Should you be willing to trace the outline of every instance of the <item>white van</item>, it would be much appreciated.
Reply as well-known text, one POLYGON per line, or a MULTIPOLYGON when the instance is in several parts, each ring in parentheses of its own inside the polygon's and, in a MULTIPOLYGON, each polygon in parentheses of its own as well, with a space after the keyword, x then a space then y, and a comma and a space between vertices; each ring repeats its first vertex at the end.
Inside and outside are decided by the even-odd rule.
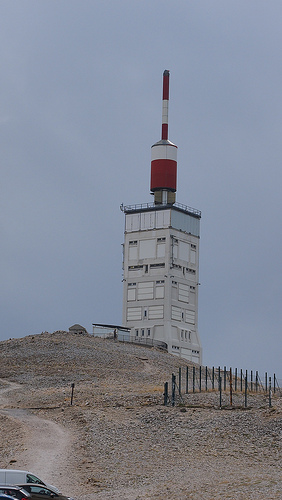
MULTIPOLYGON (((19 484, 30 483, 41 484, 47 487, 50 486, 32 473, 27 471, 8 469, 0 469, 0 485, 15 485, 19 484)), ((52 486, 50 487, 58 491, 58 490, 52 486)))

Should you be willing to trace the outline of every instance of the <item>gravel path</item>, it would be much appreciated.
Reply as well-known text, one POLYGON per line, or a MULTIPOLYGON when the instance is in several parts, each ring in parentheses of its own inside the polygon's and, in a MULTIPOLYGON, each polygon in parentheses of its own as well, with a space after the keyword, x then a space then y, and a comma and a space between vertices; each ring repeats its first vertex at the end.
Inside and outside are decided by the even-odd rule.
POLYGON ((26 410, 18 409, 1 410, 3 415, 4 411, 7 416, 12 418, 23 429, 25 437, 24 442, 26 448, 21 459, 21 469, 32 471, 40 471, 41 478, 52 478, 52 482, 58 480, 58 474, 64 473, 65 467, 65 462, 71 447, 70 433, 63 427, 52 421, 37 416, 26 410))
POLYGON ((9 396, 12 392, 22 389, 21 385, 6 381, 1 379, 2 387, 0 390, 0 406, 6 405, 0 412, 8 425, 16 429, 15 438, 18 434, 22 436, 21 442, 22 452, 18 454, 16 461, 11 463, 20 462, 20 468, 35 472, 40 471, 40 478, 52 478, 52 481, 59 481, 59 475, 65 474, 65 463, 68 456, 71 452, 71 435, 66 428, 53 421, 36 416, 32 412, 25 409, 13 408, 9 408, 9 396))

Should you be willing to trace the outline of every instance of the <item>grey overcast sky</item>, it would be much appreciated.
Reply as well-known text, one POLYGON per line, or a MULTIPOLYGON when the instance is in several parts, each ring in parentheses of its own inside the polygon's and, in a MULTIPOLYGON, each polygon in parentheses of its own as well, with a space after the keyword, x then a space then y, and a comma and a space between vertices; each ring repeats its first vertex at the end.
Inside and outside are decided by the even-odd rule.
POLYGON ((0 142, 1 176, 0 191, 1 339, 69 328, 73 323, 80 323, 90 331, 93 322, 122 324, 122 251, 124 218, 119 205, 153 201, 149 192, 151 145, 160 139, 161 121, 162 75, 164 69, 170 69, 169 139, 178 145, 178 182, 177 201, 201 210, 199 325, 204 364, 265 371, 282 378, 281 353, 282 303, 282 238, 281 223, 282 201, 282 0, 198 0, 151 1, 118 0, 2 0, 0 4, 1 124, 0 142))

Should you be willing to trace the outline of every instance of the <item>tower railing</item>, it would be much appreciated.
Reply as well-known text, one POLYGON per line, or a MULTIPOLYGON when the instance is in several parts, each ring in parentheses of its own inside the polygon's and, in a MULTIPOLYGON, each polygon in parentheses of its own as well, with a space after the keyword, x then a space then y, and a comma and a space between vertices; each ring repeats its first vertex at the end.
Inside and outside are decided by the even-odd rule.
POLYGON ((121 210, 126 213, 139 211, 144 210, 144 211, 149 210, 156 209, 154 210, 165 208, 163 209, 172 208, 172 207, 187 213, 188 213, 198 217, 201 217, 201 211, 180 203, 176 202, 173 204, 156 204, 153 202, 149 202, 151 203, 146 203, 131 205, 121 205, 121 210))

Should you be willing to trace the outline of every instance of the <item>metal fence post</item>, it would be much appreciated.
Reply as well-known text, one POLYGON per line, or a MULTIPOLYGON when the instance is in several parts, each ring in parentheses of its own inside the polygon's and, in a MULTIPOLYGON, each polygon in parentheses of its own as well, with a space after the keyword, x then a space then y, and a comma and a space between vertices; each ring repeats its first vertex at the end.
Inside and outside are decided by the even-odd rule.
POLYGON ((253 372, 251 369, 251 393, 253 390, 253 372))
POLYGON ((240 373, 240 389, 242 393, 243 390, 243 373, 241 368, 240 373))
POLYGON ((222 386, 221 388, 222 383, 221 385, 222 380, 220 375, 219 374, 219 379, 218 381, 219 387, 220 403, 220 410, 222 407, 222 386))
POLYGON ((188 384, 189 380, 188 365, 186 368, 186 394, 188 394, 189 389, 188 384))
POLYGON ((73 403, 74 389, 75 385, 73 382, 71 385, 71 400, 70 404, 72 405, 73 403))
POLYGON ((271 397, 272 397, 271 382, 271 377, 269 377, 269 407, 273 406, 272 405, 271 397))
POLYGON ((256 371, 256 380, 255 384, 256 388, 256 393, 258 390, 258 371, 256 371))
POLYGON ((205 370, 205 389, 207 393, 208 387, 208 368, 206 365, 205 370))
POLYGON ((214 367, 213 365, 212 372, 212 388, 214 391, 214 380, 215 374, 214 367))
POLYGON ((224 392, 226 389, 226 366, 224 366, 224 392))
POLYGON ((230 366, 230 405, 231 407, 233 402, 232 399, 232 369, 230 366))
POLYGON ((201 386, 202 372, 202 368, 200 364, 199 369, 199 392, 201 392, 201 386))
POLYGON ((275 395, 276 385, 276 376, 274 373, 273 380, 273 389, 275 395))
POLYGON ((179 390, 179 394, 181 397, 181 367, 179 367, 179 388, 178 386, 179 390))
POLYGON ((267 393, 267 372, 265 372, 265 390, 267 393))
POLYGON ((176 383, 175 382, 175 378, 176 378, 174 374, 172 374, 172 406, 175 406, 175 387, 176 383))
POLYGON ((168 402, 168 382, 165 382, 164 387, 164 406, 167 406, 168 402))
POLYGON ((237 392, 237 368, 235 368, 235 392, 237 392))
POLYGON ((218 370, 218 389, 221 390, 221 370, 219 365, 218 370))
POLYGON ((247 372, 246 370, 245 385, 245 408, 247 408, 247 386, 248 388, 247 379, 247 372))

